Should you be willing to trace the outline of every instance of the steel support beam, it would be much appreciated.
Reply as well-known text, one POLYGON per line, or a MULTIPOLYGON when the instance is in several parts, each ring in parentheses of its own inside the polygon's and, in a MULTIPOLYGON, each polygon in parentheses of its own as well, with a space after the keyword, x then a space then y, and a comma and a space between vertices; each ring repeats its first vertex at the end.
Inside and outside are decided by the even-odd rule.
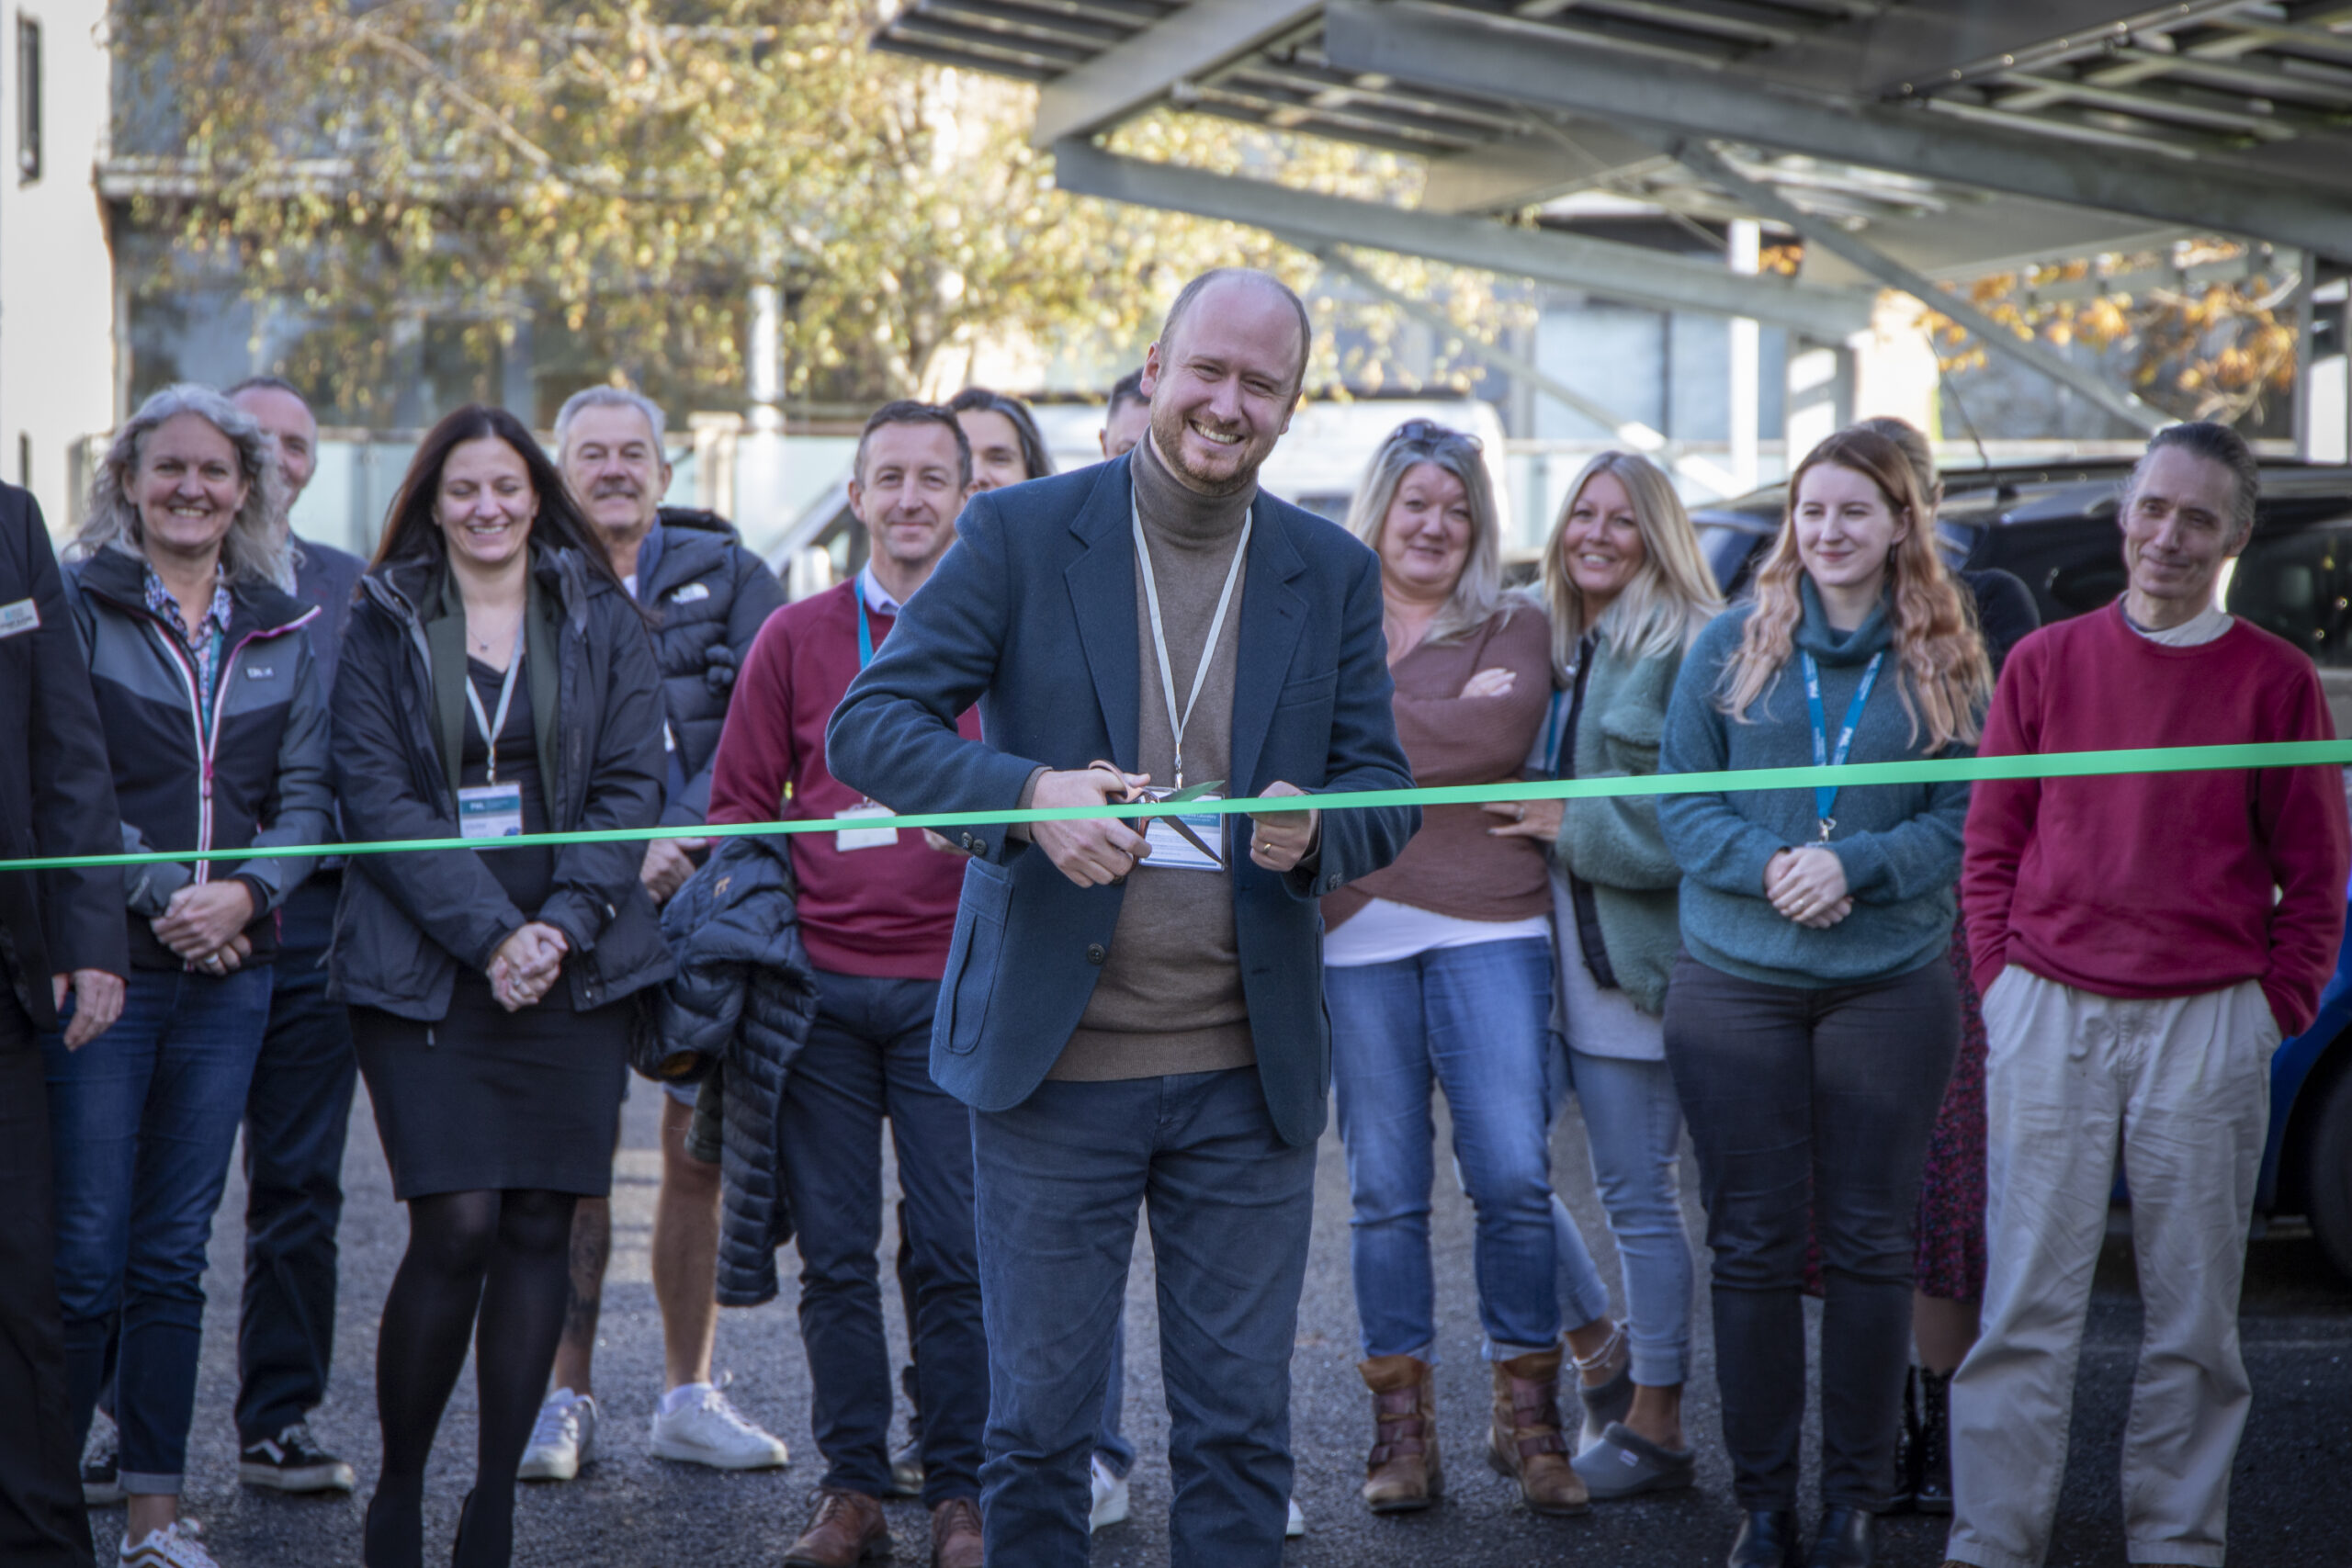
POLYGON ((1084 141, 1069 141, 1055 146, 1057 184, 1073 193, 1227 220, 1295 238, 1307 245, 1348 244, 1412 255, 1583 290, 1655 309, 1756 317, 1819 338, 1838 340, 1868 327, 1872 297, 1861 290, 1824 288, 1778 277, 1742 277, 1712 262, 1605 241, 1420 212, 1107 153, 1084 141))
POLYGON ((1456 215, 1510 211, 1544 202, 1668 163, 1655 144, 1597 125, 1579 125, 1553 131, 1538 130, 1464 152, 1429 160, 1421 201, 1422 209, 1456 215))
POLYGON ((1720 465, 1683 450, 1660 432, 1604 405, 1550 376, 1533 362, 1464 327, 1435 308, 1387 286, 1337 246, 1315 244, 1283 236, 1316 255, 1321 264, 1444 338, 1458 339, 1470 353, 1495 369, 1523 381, 1583 417, 1611 431, 1614 438, 1642 454, 1658 458, 1689 479, 1723 497, 1741 493, 1746 488, 1720 465))
POLYGON ((1065 138, 1095 133, 1130 117, 1168 95, 1177 85, 1262 45, 1307 20, 1320 8, 1321 0, 1193 0, 1192 4, 1047 84, 1042 88, 1031 137, 1032 145, 1042 150, 1065 138))
POLYGON ((2021 338, 1957 294, 1944 290, 1920 274, 1884 255, 1837 223, 1800 209, 1771 187, 1748 177, 1706 142, 1694 139, 1678 144, 1674 153, 1685 165, 1729 193, 1759 216, 1795 230, 1809 245, 1819 245, 1890 288, 1911 296, 1969 330, 1991 352, 2007 355, 2088 400, 2122 421, 2151 432, 2173 423, 2172 418, 2031 339, 2021 338))
POLYGON ((1326 53, 1336 66, 1692 136, 1722 139, 2312 249, 2352 260, 2352 196, 2232 164, 2095 146, 1833 95, 1780 87, 1721 72, 1592 50, 1533 26, 1492 25, 1464 10, 1367 0, 1328 0, 1324 36, 1326 53))

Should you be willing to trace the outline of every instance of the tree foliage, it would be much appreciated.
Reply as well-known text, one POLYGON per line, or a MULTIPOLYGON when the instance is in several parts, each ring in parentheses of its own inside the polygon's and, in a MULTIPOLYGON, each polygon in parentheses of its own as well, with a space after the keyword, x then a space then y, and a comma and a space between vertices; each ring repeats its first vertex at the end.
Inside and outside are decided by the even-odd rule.
MULTIPOLYGON (((152 284, 232 274, 247 295, 300 311, 307 328, 287 369, 299 379, 357 389, 345 402, 380 418, 406 321, 455 322, 482 361, 524 321, 567 340, 584 368, 642 382, 741 388, 750 288, 778 286, 786 397, 831 403, 944 389, 983 347, 1027 346, 1035 361, 1086 351, 1132 354, 1182 277, 1213 264, 1264 265, 1303 286, 1317 264, 1253 230, 1070 197, 1053 187, 1050 158, 1026 146, 1031 89, 874 52, 874 0, 119 0, 111 19, 119 62, 117 166, 139 175, 138 221, 172 235, 174 265, 152 284)), ((1286 180, 1385 200, 1411 193, 1416 173, 1391 156, 1259 132, 1195 116, 1163 115, 1122 128, 1120 150, 1226 169, 1281 167, 1286 180)), ((1382 274, 1493 330, 1490 281, 1387 257, 1382 274)), ((1390 313, 1367 308, 1352 324, 1360 359, 1394 336, 1390 313)), ((1326 333, 1317 380, 1345 371, 1326 333)))

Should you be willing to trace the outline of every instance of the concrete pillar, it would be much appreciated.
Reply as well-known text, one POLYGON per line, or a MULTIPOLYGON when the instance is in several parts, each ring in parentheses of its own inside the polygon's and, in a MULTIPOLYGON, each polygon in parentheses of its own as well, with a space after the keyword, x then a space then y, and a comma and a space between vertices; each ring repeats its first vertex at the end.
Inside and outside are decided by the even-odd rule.
POLYGON ((1929 434, 1936 434, 1940 380, 1936 350, 1926 321, 1927 308, 1910 295, 1884 289, 1878 295, 1870 331, 1855 339, 1853 417, 1897 416, 1929 434))
POLYGON ((747 427, 738 444, 734 490, 737 509, 733 519, 751 547, 764 551, 764 542, 789 525, 791 519, 784 514, 783 490, 786 471, 785 421, 780 406, 783 383, 779 292, 773 284, 760 284, 751 288, 746 355, 747 427))
MULTIPOLYGON (((1729 470, 1740 494, 1756 488, 1758 478, 1758 382, 1760 354, 1760 324, 1753 318, 1741 317, 1730 319, 1727 356, 1729 470)), ((1760 224, 1749 219, 1729 224, 1728 264, 1734 272, 1753 276, 1760 268, 1760 224)))

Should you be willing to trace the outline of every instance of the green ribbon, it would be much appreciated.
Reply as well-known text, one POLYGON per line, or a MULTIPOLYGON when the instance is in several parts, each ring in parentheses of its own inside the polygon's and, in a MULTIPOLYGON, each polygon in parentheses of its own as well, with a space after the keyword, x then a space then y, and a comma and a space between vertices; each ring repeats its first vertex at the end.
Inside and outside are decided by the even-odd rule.
MULTIPOLYGON (((1325 810, 1814 788, 1829 783, 1848 787, 2352 764, 2352 739, 2045 753, 1551 781, 1507 781, 1498 784, 1233 799, 1125 803, 1091 807, 961 811, 859 818, 857 828, 936 829, 1165 816, 1325 810)), ((459 850, 481 850, 686 838, 710 839, 838 830, 841 824, 831 818, 791 821, 542 833, 477 840, 459 838, 0 860, 0 874, 52 869, 459 850)))

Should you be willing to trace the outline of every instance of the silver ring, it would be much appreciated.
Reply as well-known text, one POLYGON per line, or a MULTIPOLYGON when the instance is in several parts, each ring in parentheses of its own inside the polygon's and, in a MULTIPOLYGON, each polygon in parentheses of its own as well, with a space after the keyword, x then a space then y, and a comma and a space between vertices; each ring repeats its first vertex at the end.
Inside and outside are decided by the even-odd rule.
POLYGON ((1515 814, 1514 820, 1523 822, 1527 816, 1526 807, 1523 804, 1516 804, 1514 807, 1515 814))

